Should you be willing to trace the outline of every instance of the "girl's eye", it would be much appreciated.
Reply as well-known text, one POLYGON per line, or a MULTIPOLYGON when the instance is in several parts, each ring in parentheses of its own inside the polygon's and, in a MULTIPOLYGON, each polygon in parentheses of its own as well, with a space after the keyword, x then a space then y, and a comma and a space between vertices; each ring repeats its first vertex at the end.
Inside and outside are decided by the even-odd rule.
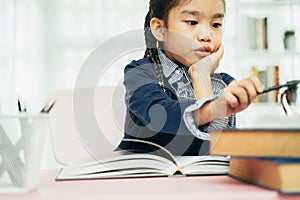
POLYGON ((219 28, 222 27, 222 24, 220 23, 214 23, 211 25, 215 28, 219 28))
POLYGON ((184 22, 187 23, 189 25, 194 26, 192 25, 197 25, 199 23, 197 21, 193 20, 188 20, 184 22))

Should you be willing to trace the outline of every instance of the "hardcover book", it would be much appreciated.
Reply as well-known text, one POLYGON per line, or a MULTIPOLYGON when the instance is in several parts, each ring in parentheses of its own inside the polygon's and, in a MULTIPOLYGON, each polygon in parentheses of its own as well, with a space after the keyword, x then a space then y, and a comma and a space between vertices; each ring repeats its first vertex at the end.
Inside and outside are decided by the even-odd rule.
POLYGON ((233 129, 231 130, 215 130, 210 132, 212 138, 211 143, 211 154, 218 155, 245 156, 248 157, 279 157, 300 158, 300 129, 233 129))
POLYGON ((268 188, 277 190, 281 193, 300 193, 300 159, 274 158, 252 158, 234 157, 230 159, 230 168, 229 175, 245 182, 268 188))

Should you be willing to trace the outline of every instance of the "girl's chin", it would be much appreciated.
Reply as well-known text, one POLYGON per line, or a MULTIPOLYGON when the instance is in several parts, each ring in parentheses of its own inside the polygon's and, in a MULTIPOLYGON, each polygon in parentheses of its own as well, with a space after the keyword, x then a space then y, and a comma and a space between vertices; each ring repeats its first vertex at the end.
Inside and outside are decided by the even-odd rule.
POLYGON ((188 68, 192 65, 198 62, 204 58, 205 57, 200 58, 197 56, 194 55, 190 56, 186 56, 183 58, 184 57, 170 59, 174 62, 179 65, 183 65, 187 67, 188 68))

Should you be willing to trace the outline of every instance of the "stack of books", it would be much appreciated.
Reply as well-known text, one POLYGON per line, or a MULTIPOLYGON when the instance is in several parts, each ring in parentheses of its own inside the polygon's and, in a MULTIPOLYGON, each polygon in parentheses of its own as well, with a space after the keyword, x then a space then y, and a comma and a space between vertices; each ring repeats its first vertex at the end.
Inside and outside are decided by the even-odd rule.
POLYGON ((212 140, 211 143, 211 154, 216 155, 229 155, 231 156, 230 160, 229 175, 242 181, 278 191, 281 193, 300 193, 300 129, 281 129, 236 129, 234 130, 229 130, 211 131, 212 140))

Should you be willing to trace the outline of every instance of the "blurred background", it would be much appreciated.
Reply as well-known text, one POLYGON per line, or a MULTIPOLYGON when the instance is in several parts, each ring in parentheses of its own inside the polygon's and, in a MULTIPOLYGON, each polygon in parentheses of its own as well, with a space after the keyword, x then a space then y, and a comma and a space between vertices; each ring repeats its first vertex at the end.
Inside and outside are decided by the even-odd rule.
MULTIPOLYGON (((87 58, 99 45, 113 37, 125 32, 143 28, 144 18, 148 9, 148 0, 112 0, 108 1, 100 0, 0 0, 0 7, 0 104, 0 113, 5 114, 17 113, 17 99, 20 98, 29 112, 37 113, 47 101, 48 96, 58 89, 73 88, 79 71, 87 58)), ((269 65, 275 65, 277 56, 289 56, 285 59, 280 61, 280 65, 292 65, 292 68, 285 68, 289 73, 283 76, 282 81, 299 77, 299 43, 291 57, 285 53, 282 40, 284 30, 292 28, 299 31, 299 20, 293 19, 300 19, 299 12, 299 1, 287 0, 282 9, 277 0, 252 1, 248 0, 227 0, 227 11, 224 29, 224 37, 225 53, 219 71, 225 71, 238 79, 250 75, 249 70, 252 65, 266 66, 267 62, 256 63, 242 58, 240 53, 244 52, 243 43, 247 30, 238 25, 242 23, 241 16, 266 16, 271 18, 268 33, 278 33, 277 37, 271 37, 267 40, 274 51, 268 49, 255 54, 251 53, 250 55, 261 61, 260 57, 272 56, 267 61, 274 61, 269 65), (281 20, 283 26, 277 25, 277 21, 274 15, 281 20), (273 52, 273 54, 266 53, 273 52)), ((122 60, 102 83, 104 85, 114 85, 122 78, 123 68, 130 60, 141 58, 144 52, 139 52, 122 60)), ((285 66, 280 66, 282 71, 285 66)), ((296 36, 300 34, 296 30, 296 36)))
POLYGON ((0 35, 1 39, 0 44, 0 79, 2 84, 0 84, 0 104, 2 113, 8 113, 15 112, 16 106, 16 101, 12 101, 19 97, 26 105, 28 111, 35 112, 45 104, 47 96, 54 90, 73 87, 80 67, 91 52, 105 41, 118 34, 143 27, 143 20, 147 7, 147 0, 114 0, 108 1, 94 0, 3 0, 0 3, 0 35))

